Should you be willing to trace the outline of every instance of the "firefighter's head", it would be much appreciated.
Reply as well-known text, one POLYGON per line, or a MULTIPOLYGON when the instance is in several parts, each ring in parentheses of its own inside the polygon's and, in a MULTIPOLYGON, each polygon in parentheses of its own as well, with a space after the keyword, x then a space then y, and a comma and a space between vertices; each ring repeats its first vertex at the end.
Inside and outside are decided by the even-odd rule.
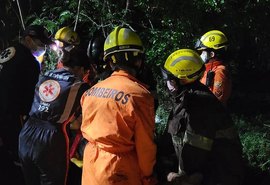
POLYGON ((22 43, 31 50, 32 53, 36 58, 39 57, 45 53, 46 45, 49 45, 53 43, 50 37, 46 28, 40 25, 29 25, 24 31, 22 37, 22 43))
POLYGON ((87 50, 87 54, 89 58, 91 58, 96 66, 97 69, 99 73, 103 72, 104 69, 105 71, 106 65, 106 64, 104 60, 103 61, 104 53, 104 46, 105 38, 102 36, 96 36, 94 35, 92 39, 89 42, 87 50))
POLYGON ((182 49, 175 51, 169 55, 164 65, 164 68, 162 68, 162 73, 163 77, 166 82, 168 88, 171 92, 176 91, 178 90, 179 86, 181 86, 192 83, 200 79, 204 72, 205 68, 204 64, 198 53, 190 49, 182 49))
POLYGON ((58 56, 59 60, 58 62, 62 63, 63 62, 69 59, 68 56, 69 58, 68 52, 69 52, 74 48, 80 44, 80 39, 77 33, 70 28, 68 27, 63 27, 57 31, 54 37, 55 47, 53 47, 53 50, 55 50, 58 56))
POLYGON ((64 27, 60 29, 56 32, 54 39, 55 39, 55 42, 58 48, 64 49, 68 51, 69 51, 76 46, 78 46, 80 43, 80 39, 77 33, 70 28, 68 27, 64 27))
POLYGON ((89 70, 91 65, 91 61, 88 57, 86 53, 82 50, 78 48, 74 48, 69 52, 67 53, 68 57, 67 57, 68 59, 67 60, 63 60, 63 66, 64 66, 72 70, 72 72, 82 79, 85 74, 86 74, 87 70, 89 70))
POLYGON ((118 27, 116 27, 107 37, 104 44, 104 60, 110 62, 110 65, 111 63, 113 69, 119 69, 117 68, 126 69, 131 69, 136 72, 136 76, 138 73, 142 68, 144 60, 144 51, 142 42, 139 36, 135 32, 128 28, 118 27))
POLYGON ((210 59, 215 57, 220 58, 222 58, 227 50, 228 46, 228 40, 224 33, 218 30, 211 30, 206 33, 197 41, 195 45, 195 49, 201 54, 201 57, 206 64, 210 59))

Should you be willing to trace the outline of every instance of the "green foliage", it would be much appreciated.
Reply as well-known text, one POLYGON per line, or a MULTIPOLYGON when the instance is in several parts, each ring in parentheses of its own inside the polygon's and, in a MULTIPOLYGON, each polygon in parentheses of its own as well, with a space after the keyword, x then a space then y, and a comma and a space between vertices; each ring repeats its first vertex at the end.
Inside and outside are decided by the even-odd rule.
POLYGON ((263 170, 268 170, 270 167, 270 140, 267 138, 265 133, 262 134, 260 131, 256 131, 256 127, 255 129, 254 127, 252 132, 243 133, 241 136, 241 140, 243 144, 243 149, 244 155, 248 160, 250 165, 254 167, 259 167, 263 170))
MULTIPOLYGON (((234 59, 237 64, 232 67, 240 70, 233 69, 239 73, 248 68, 263 70, 270 68, 269 62, 266 62, 270 56, 266 48, 270 48, 269 43, 263 41, 269 40, 269 31, 270 27, 265 24, 269 18, 269 0, 255 1, 245 1, 225 0, 179 1, 169 0, 165 1, 155 0, 151 1, 147 0, 131 1, 117 1, 107 0, 103 1, 91 0, 84 0, 81 4, 77 31, 80 33, 80 37, 89 39, 96 30, 102 29, 104 36, 108 34, 115 25, 125 25, 135 29, 142 35, 146 48, 148 58, 150 63, 158 66, 165 61, 167 56, 174 50, 185 47, 193 48, 195 41, 202 34, 210 29, 222 29, 228 36, 234 59), (259 46, 258 50, 252 47, 259 46)), ((27 16, 26 23, 35 22, 42 22, 54 34, 61 26, 74 26, 77 9, 78 1, 72 0, 62 0, 56 1, 48 0, 40 2, 41 6, 40 14, 33 13, 32 15, 27 16)))
POLYGON ((169 55, 165 53, 171 52, 169 50, 173 51, 173 49, 176 45, 176 43, 172 41, 174 41, 174 32, 170 30, 162 31, 162 32, 158 30, 151 30, 149 34, 150 34, 150 38, 148 42, 150 43, 148 48, 150 48, 146 51, 147 55, 147 60, 148 58, 149 62, 155 63, 155 65, 159 66, 163 64, 168 56, 169 55), (151 43, 151 47, 150 45, 151 43))
POLYGON ((201 1, 196 1, 195 5, 196 4, 199 7, 203 7, 206 12, 210 12, 213 11, 217 12, 221 12, 225 3, 225 1, 223 0, 205 0, 201 1))
POLYGON ((44 62, 46 65, 45 69, 43 70, 51 70, 55 69, 57 64, 58 58, 57 53, 54 51, 50 49, 49 51, 48 49, 48 52, 44 61, 44 62))
POLYGON ((259 168, 263 171, 269 170, 270 168, 270 132, 269 134, 270 129, 269 126, 265 126, 268 124, 269 120, 264 120, 261 114, 258 116, 252 119, 247 119, 244 117, 240 116, 234 116, 234 120, 237 127, 238 126, 240 137, 243 147, 243 151, 245 159, 247 160, 250 166, 259 168))
POLYGON ((166 133, 166 127, 169 114, 169 110, 164 108, 164 106, 162 105, 160 105, 157 110, 156 112, 156 116, 155 121, 156 122, 155 126, 156 140, 159 140, 160 136, 162 136, 165 131, 166 133))
POLYGON ((72 13, 68 10, 66 10, 60 13, 58 21, 60 25, 63 25, 66 21, 74 18, 74 13, 72 13))

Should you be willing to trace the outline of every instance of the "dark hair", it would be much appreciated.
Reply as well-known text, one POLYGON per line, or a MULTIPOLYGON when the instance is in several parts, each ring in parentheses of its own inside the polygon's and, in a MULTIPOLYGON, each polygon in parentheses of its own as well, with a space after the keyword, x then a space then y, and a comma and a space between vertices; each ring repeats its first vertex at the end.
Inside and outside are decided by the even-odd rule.
POLYGON ((215 57, 223 61, 223 62, 227 60, 228 60, 229 56, 229 53, 227 48, 223 48, 216 50, 211 50, 215 52, 215 57))
POLYGON ((127 52, 121 52, 113 54, 112 54, 115 61, 113 61, 112 56, 108 57, 107 58, 106 62, 112 61, 111 62, 111 66, 113 71, 116 71, 122 69, 136 74, 136 76, 141 73, 142 70, 144 66, 145 54, 143 53, 138 53, 137 57, 133 55, 133 52, 129 51, 125 51, 127 52), (140 67, 136 66, 135 64, 137 60, 141 60, 143 61, 140 67))
POLYGON ((105 38, 101 36, 97 37, 93 37, 89 42, 88 48, 87 49, 87 53, 88 57, 90 57, 94 59, 96 61, 101 60, 99 59, 103 57, 104 49, 103 50, 105 39, 105 38))
POLYGON ((70 67, 72 68, 76 66, 84 67, 85 69, 89 69, 90 67, 91 62, 88 57, 86 53, 81 49, 77 48, 73 48, 70 52, 65 53, 68 57, 67 59, 62 61, 64 66, 70 67))
POLYGON ((23 38, 27 36, 29 36, 33 38, 39 39, 42 43, 47 44, 51 44, 53 43, 46 28, 40 25, 31 25, 27 27, 26 28, 23 33, 23 38))

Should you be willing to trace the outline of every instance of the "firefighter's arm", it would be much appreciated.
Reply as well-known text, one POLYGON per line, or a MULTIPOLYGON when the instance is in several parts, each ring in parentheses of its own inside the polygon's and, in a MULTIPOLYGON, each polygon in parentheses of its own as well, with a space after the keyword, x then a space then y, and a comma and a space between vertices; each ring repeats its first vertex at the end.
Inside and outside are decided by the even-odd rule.
POLYGON ((70 129, 75 130, 80 130, 80 127, 82 123, 82 109, 81 105, 84 99, 85 95, 85 91, 90 88, 88 84, 83 84, 80 88, 80 95, 78 96, 79 98, 80 104, 76 109, 75 114, 74 112, 74 117, 70 122, 70 129))
POLYGON ((80 116, 73 118, 75 119, 71 121, 70 124, 70 129, 75 130, 79 130, 82 122, 82 115, 78 115, 80 116))
POLYGON ((139 101, 139 99, 134 101, 137 105, 135 107, 136 122, 135 131, 135 142, 138 159, 139 166, 141 171, 142 181, 144 185, 153 185, 157 183, 157 180, 152 176, 153 174, 153 168, 155 164, 156 160, 156 146, 154 142, 154 125, 155 127, 154 118, 154 109, 153 98, 149 97, 146 99, 142 99, 141 97, 139 101))
POLYGON ((223 103, 226 104, 226 103, 230 96, 231 92, 231 87, 230 78, 228 74, 228 73, 225 68, 219 68, 221 69, 217 69, 215 73, 213 88, 213 92, 218 99, 223 103))
POLYGON ((70 129, 75 130, 80 130, 80 128, 82 121, 82 110, 80 105, 76 110, 74 114, 73 118, 70 122, 70 129))

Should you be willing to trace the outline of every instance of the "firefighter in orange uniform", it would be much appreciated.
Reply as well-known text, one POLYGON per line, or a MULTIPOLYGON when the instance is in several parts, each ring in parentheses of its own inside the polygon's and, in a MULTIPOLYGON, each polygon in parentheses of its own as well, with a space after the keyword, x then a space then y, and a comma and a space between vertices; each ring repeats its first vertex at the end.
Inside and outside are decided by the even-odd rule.
POLYGON ((109 62, 114 72, 111 76, 93 86, 92 88, 85 92, 81 99, 83 120, 81 128, 83 136, 88 140, 84 153, 82 183, 82 185, 109 185, 113 184, 118 185, 137 185, 156 184, 157 182, 153 175, 153 169, 156 159, 156 146, 154 142, 154 100, 151 94, 147 89, 144 84, 137 80, 137 75, 139 74, 142 67, 144 55, 143 46, 141 40, 136 33, 126 28, 120 27, 116 27, 108 36, 104 44, 104 59, 109 62))
POLYGON ((197 42, 195 48, 197 51, 201 52, 201 57, 205 64, 206 69, 202 78, 201 77, 201 82, 207 86, 224 105, 226 105, 229 98, 231 94, 232 87, 230 74, 227 66, 225 62, 227 54, 228 40, 224 33, 215 29, 204 34, 197 42))

